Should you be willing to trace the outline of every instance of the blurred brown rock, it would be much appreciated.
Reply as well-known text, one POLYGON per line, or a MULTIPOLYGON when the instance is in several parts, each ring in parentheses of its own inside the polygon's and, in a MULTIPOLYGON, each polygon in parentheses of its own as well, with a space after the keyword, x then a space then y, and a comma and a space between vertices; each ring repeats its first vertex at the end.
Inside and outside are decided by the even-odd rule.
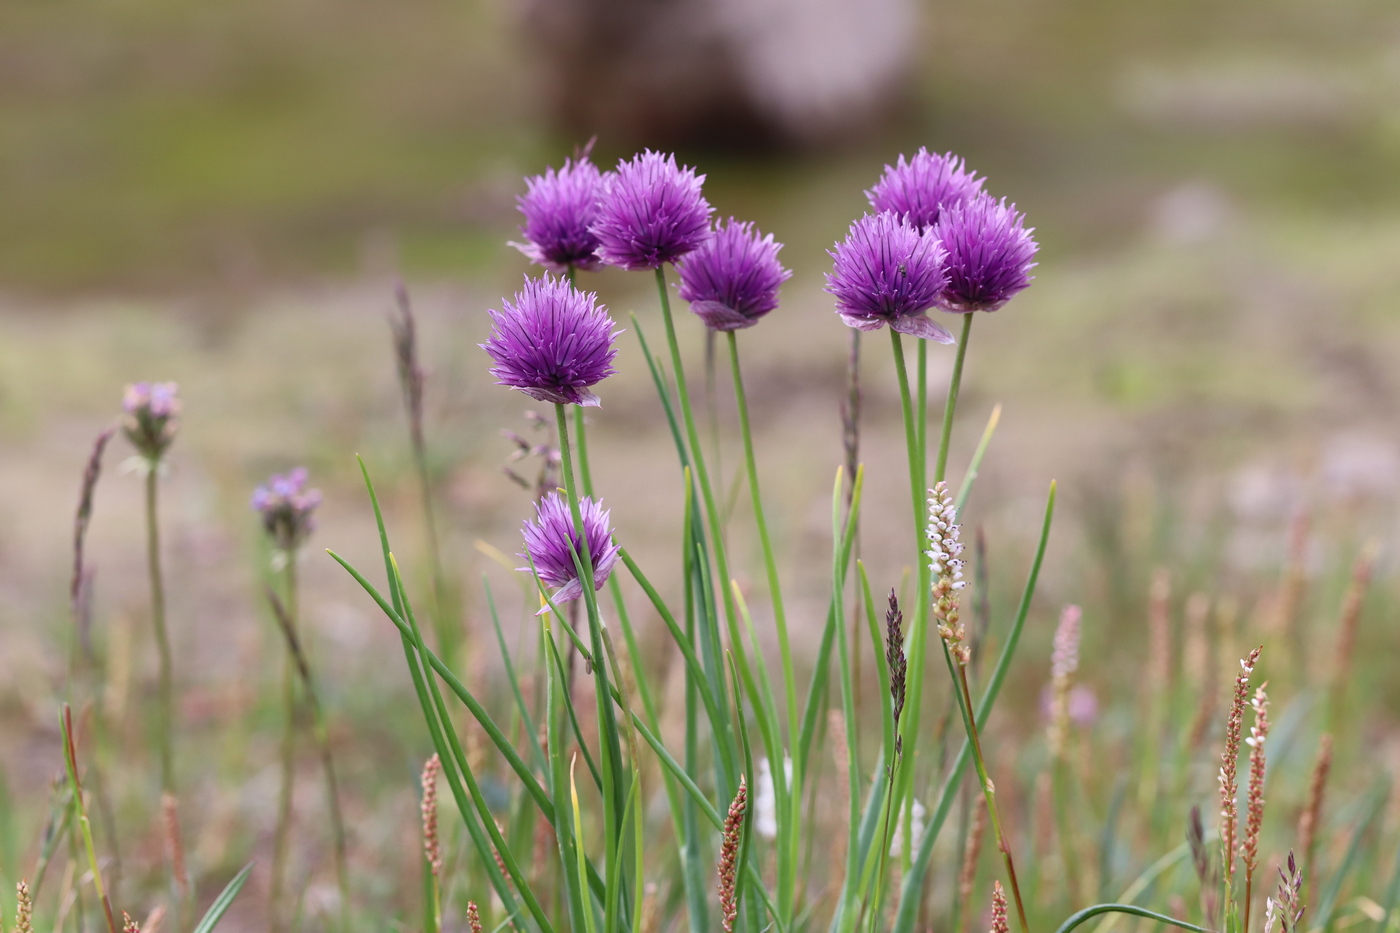
POLYGON ((907 101, 919 21, 915 0, 524 0, 523 29, 539 53, 551 111, 558 129, 576 139, 597 134, 610 145, 699 146, 748 149, 780 145, 825 146, 880 127, 907 101))

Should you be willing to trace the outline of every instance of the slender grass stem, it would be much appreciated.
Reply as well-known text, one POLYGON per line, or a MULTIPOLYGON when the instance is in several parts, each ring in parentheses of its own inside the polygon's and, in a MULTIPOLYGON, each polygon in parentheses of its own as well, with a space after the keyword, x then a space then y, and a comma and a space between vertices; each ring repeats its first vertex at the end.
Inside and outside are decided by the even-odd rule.
POLYGON ((173 794, 175 785, 172 744, 173 714, 173 684, 172 657, 166 625, 166 609, 160 551, 157 495, 158 489, 158 461, 148 461, 145 488, 145 513, 147 537, 147 558, 151 600, 151 615, 159 662, 158 674, 157 735, 162 791, 173 794))
POLYGON ((960 690, 962 710, 972 750, 974 765, 981 783, 988 810, 988 814, 998 847, 1003 857, 1022 933, 1030 933, 1010 847, 1003 830, 996 802, 995 788, 988 774, 980 743, 980 731, 972 714, 973 705, 968 684, 965 665, 958 665, 958 686, 960 690))

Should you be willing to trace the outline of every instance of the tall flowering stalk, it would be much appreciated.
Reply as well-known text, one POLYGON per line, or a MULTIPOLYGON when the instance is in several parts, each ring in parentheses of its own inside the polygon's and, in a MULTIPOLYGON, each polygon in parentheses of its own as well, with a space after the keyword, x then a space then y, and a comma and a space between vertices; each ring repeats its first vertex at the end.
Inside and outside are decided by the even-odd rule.
POLYGON ((566 405, 599 405, 591 388, 614 371, 611 365, 616 355, 614 323, 592 293, 581 292, 562 279, 528 280, 513 302, 502 301, 503 310, 491 312, 493 327, 490 339, 482 345, 496 364, 491 371, 500 382, 537 399, 554 403, 566 502, 548 496, 538 506, 539 523, 526 531, 527 553, 541 582, 561 586, 560 599, 582 595, 585 604, 598 720, 606 749, 601 761, 605 833, 611 848, 619 843, 627 808, 628 775, 623 766, 620 735, 614 708, 602 627, 595 592, 602 585, 618 555, 607 526, 607 515, 590 500, 581 497, 576 484, 566 405), (564 563, 565 554, 574 567, 571 575, 564 563))
POLYGON ((733 933, 738 913, 737 877, 740 848, 742 843, 745 817, 747 810, 747 791, 745 777, 741 775, 737 792, 729 808, 722 831, 722 843, 717 872, 718 876, 717 887, 720 902, 721 924, 724 933, 733 933))
POLYGON ((1258 841, 1264 810, 1264 785, 1266 765, 1265 744, 1270 726, 1268 715, 1268 701, 1265 688, 1262 684, 1256 691, 1251 703, 1254 719, 1250 735, 1245 741, 1250 748, 1246 824, 1242 850, 1246 879, 1242 930, 1248 931, 1252 902, 1253 881, 1258 862, 1258 841))
POLYGON ((1222 859, 1222 870, 1225 891, 1224 900, 1227 928, 1234 930, 1236 909, 1232 896, 1235 862, 1239 855, 1237 847, 1236 830, 1238 819, 1237 798, 1238 794, 1237 769, 1244 711, 1250 700, 1250 680, 1263 646, 1256 648, 1245 658, 1240 661, 1241 668, 1236 677, 1232 706, 1226 724, 1225 747, 1218 779, 1221 793, 1220 832, 1222 859))
POLYGON ((445 657, 455 658, 459 645, 458 630, 443 568, 431 477, 429 473, 424 425, 423 399, 427 373, 419 358, 417 323, 406 287, 401 281, 396 288, 397 316, 390 319, 397 373, 408 422, 411 448, 418 477, 433 588, 433 618, 439 650, 445 657))
POLYGON ((315 527, 314 512, 323 500, 320 490, 306 488, 308 470, 298 467, 285 474, 275 474, 253 492, 249 506, 258 516, 271 548, 271 570, 283 580, 280 598, 270 587, 267 595, 287 647, 282 678, 284 725, 280 753, 281 775, 273 851, 272 877, 269 901, 273 930, 281 929, 285 921, 284 902, 290 838, 299 711, 303 703, 298 694, 298 681, 313 713, 332 822, 337 879, 340 885, 342 911, 348 909, 349 889, 344 828, 323 710, 319 702, 300 630, 300 612, 297 564, 298 554, 315 527))
POLYGON ((1054 805, 1056 834, 1059 838, 1066 884, 1072 898, 1077 898, 1080 889, 1078 862, 1068 813, 1066 751, 1071 720, 1070 711, 1070 692, 1079 663, 1082 611, 1078 605, 1066 605, 1062 610, 1054 636, 1051 663, 1051 710, 1047 738, 1051 761, 1051 793, 1054 805))
POLYGON ((431 889, 430 907, 433 930, 441 930, 441 888, 443 861, 438 825, 437 785, 441 769, 441 758, 435 753, 425 763, 421 776, 421 801, 420 805, 424 854, 424 861, 429 873, 427 882, 431 889))
POLYGON ((945 482, 940 481, 929 492, 928 504, 927 555, 933 583, 934 612, 939 632, 945 646, 977 772, 982 788, 993 833, 1004 862, 1022 933, 1028 933, 1029 929, 1009 843, 1003 829, 995 794, 995 787, 987 771, 967 677, 970 649, 966 641, 966 631, 959 614, 959 593, 966 586, 962 578, 962 547, 952 495, 945 482))
POLYGON ((164 457, 178 430, 180 405, 177 386, 174 382, 154 383, 142 382, 126 386, 123 402, 125 416, 121 426, 125 435, 135 448, 145 480, 145 511, 147 538, 147 559, 150 589, 152 622, 159 660, 158 677, 157 729, 162 792, 168 794, 175 793, 173 750, 173 684, 172 657, 166 623, 165 594, 161 561, 158 513, 158 480, 164 457))

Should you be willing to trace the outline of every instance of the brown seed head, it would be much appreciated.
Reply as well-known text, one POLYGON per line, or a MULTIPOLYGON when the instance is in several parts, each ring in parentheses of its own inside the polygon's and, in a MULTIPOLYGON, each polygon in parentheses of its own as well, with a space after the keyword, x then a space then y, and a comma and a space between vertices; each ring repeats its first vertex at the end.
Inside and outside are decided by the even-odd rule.
POLYGON ((1051 661, 1052 671, 1052 698, 1051 715, 1047 738, 1052 757, 1058 759, 1063 757, 1070 722, 1069 709, 1069 696, 1074 674, 1077 670, 1081 628, 1082 611, 1078 605, 1066 605, 1062 610, 1059 623, 1054 636, 1051 661))
POLYGON ((32 904, 29 886, 25 880, 21 880, 16 884, 17 901, 16 924, 16 933, 33 933, 32 926, 32 904))
POLYGON ((1233 701, 1226 728, 1226 743, 1219 775, 1221 794, 1221 813, 1220 834, 1222 842, 1222 865, 1227 882, 1233 877, 1234 863, 1237 854, 1235 837, 1237 814, 1237 764, 1241 735, 1243 713, 1249 699, 1249 681, 1263 646, 1254 649, 1246 658, 1241 660, 1241 669, 1236 678, 1233 701))
POLYGON ((1323 734, 1312 774, 1307 805, 1300 816, 1298 828, 1299 847, 1302 853, 1302 872, 1310 872, 1322 810, 1325 788, 1332 761, 1333 740, 1330 734, 1323 734))
POLYGON ((729 809, 723 828, 721 853, 718 868, 718 880, 717 887, 720 901, 723 931, 733 933, 737 912, 736 882, 738 865, 738 858, 747 803, 746 779, 742 774, 739 787, 729 809))
MULTIPOLYGON (((907 665, 902 627, 903 616, 899 606, 895 590, 891 588, 889 595, 886 621, 887 661, 889 673, 889 688, 893 706, 893 718, 897 730, 906 699, 906 683, 907 665)), ((900 750, 902 739, 896 738, 896 754, 900 750)))
POLYGON ((482 924, 480 919, 478 906, 475 901, 468 901, 467 908, 467 917, 470 933, 482 933, 482 924))
POLYGON ((1006 897, 999 880, 994 882, 992 901, 992 933, 1009 933, 1009 926, 1006 897))
POLYGON ((422 832, 425 858, 434 877, 439 879, 443 862, 438 828, 437 781, 441 766, 440 757, 435 753, 425 764, 421 777, 422 794, 421 805, 422 832))
POLYGON ((1257 866, 1258 840, 1264 808, 1263 788, 1265 773, 1265 743, 1270 725, 1267 712, 1269 706, 1264 684, 1258 688, 1251 705, 1254 713, 1254 724, 1251 728, 1251 736, 1245 740, 1250 747, 1250 772, 1248 790, 1248 807, 1243 852, 1246 871, 1251 877, 1257 866))
POLYGON ((929 490, 928 504, 927 551, 933 581, 932 586, 933 612, 938 624, 938 631, 954 660, 964 667, 970 662, 970 652, 965 627, 960 620, 958 591, 966 586, 962 578, 963 563, 960 557, 963 547, 959 539, 959 528, 952 494, 946 482, 941 481, 929 490))
POLYGON ((140 928, 136 921, 132 919, 126 911, 123 911, 123 933, 140 933, 140 928))

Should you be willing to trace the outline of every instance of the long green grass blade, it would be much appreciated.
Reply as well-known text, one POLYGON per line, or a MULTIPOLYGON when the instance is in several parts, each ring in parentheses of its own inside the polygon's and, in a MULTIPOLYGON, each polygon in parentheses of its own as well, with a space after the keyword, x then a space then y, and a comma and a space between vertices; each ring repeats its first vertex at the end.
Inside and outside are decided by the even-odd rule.
POLYGON ((250 862, 234 876, 211 905, 194 929, 193 933, 211 933, 230 907, 242 889, 249 877, 253 866, 250 862))

